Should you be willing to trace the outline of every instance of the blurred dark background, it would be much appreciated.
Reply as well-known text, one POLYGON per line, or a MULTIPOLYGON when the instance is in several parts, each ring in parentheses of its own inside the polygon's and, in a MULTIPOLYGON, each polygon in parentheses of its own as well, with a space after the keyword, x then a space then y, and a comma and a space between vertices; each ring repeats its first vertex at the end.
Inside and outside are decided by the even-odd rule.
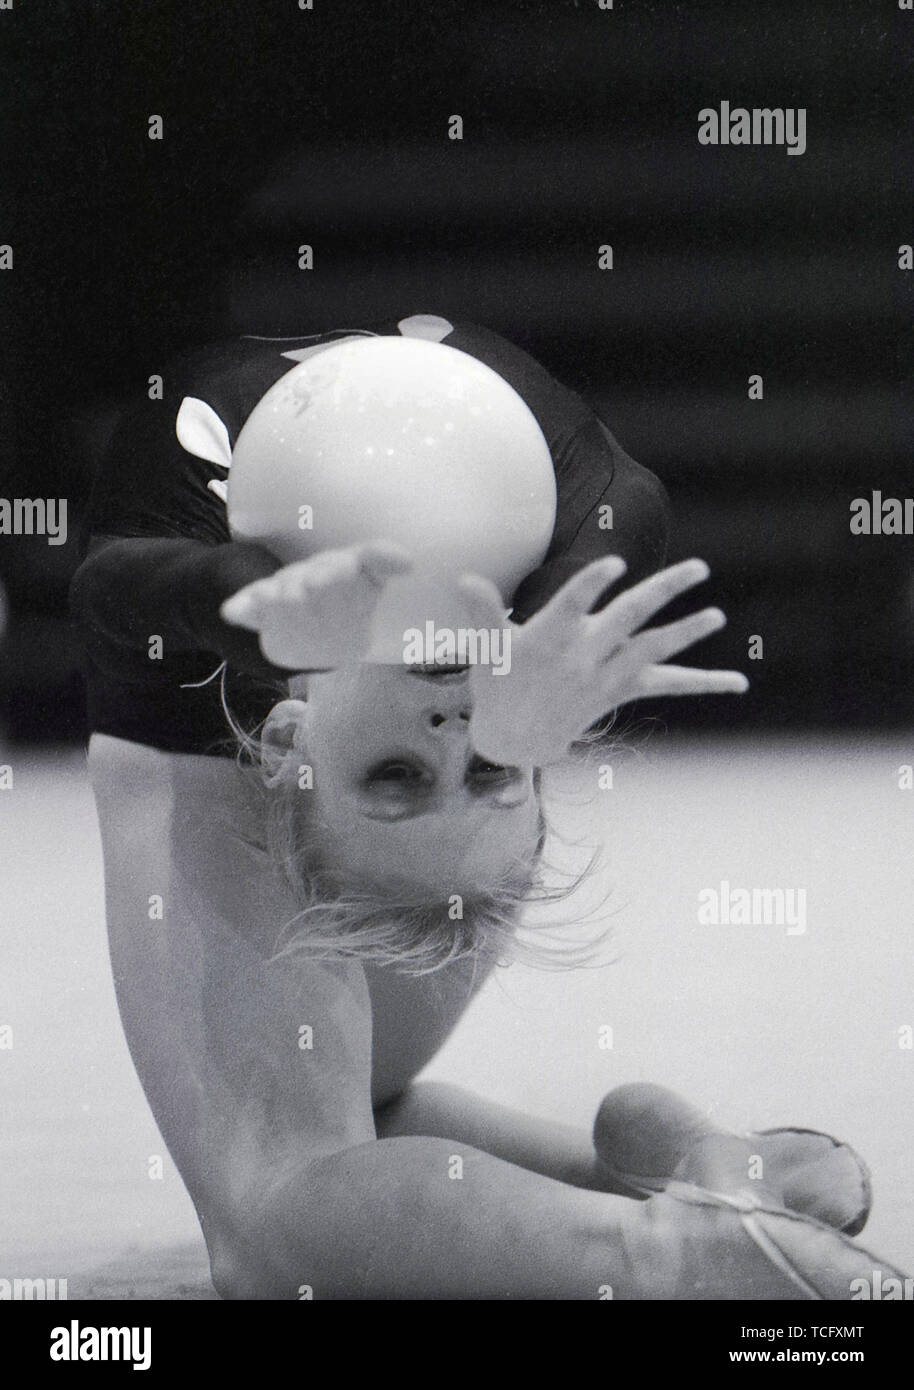
POLYGON ((892 0, 693 3, 639 0, 603 12, 594 0, 424 0, 315 2, 311 12, 291 0, 53 0, 0 13, 0 67, 5 94, 0 242, 14 245, 15 269, 0 274, 0 497, 67 497, 70 540, 57 548, 38 538, 0 538, 0 573, 11 615, 0 657, 0 723, 13 740, 80 738, 83 728, 81 684, 64 602, 92 471, 121 403, 183 347, 230 333, 299 334, 424 311, 478 321, 521 344, 570 385, 589 393, 624 446, 665 480, 675 507, 674 557, 698 552, 715 571, 707 596, 729 612, 729 628, 695 652, 702 664, 739 665, 754 682, 744 700, 694 700, 648 711, 679 727, 875 727, 908 724, 914 671, 914 553, 910 536, 851 537, 848 506, 853 497, 914 495, 910 401, 913 274, 897 269, 897 246, 914 240, 913 18, 892 0), (795 158, 781 148, 699 146, 697 112, 726 98, 732 105, 807 107, 807 153, 795 158), (315 270, 297 270, 297 247, 315 246, 315 270), (764 401, 748 400, 747 378, 764 376, 764 401), (614 270, 596 268, 600 244, 613 245, 614 270), (764 638, 764 660, 746 661, 748 638, 764 638), (451 114, 464 117, 463 142, 446 138, 451 114), (149 115, 164 117, 164 140, 147 139, 149 115))

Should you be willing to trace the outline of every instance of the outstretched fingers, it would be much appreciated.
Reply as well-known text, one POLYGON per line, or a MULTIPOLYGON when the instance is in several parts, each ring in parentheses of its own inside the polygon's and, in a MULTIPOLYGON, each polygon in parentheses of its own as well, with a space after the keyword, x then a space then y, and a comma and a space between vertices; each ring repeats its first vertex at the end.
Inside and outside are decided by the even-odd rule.
MULTIPOLYGON (((224 601, 220 609, 221 617, 235 625, 258 629, 266 613, 278 603, 296 601, 320 575, 321 564, 326 568, 328 561, 323 554, 306 561, 295 562, 280 569, 273 574, 255 581, 224 601)), ((331 566, 337 562, 334 558, 341 552, 326 552, 331 566)), ((350 565, 354 573, 355 563, 350 559, 350 565)))
POLYGON ((637 698, 664 696, 686 696, 710 694, 742 694, 750 687, 745 675, 735 671, 706 670, 664 664, 646 666, 637 677, 637 698))
POLYGON ((379 587, 383 587, 387 579, 412 572, 413 562, 405 548, 392 542, 382 541, 366 542, 355 550, 358 568, 361 574, 379 587))
POLYGON ((259 629, 259 620, 262 612, 264 595, 258 586, 262 581, 256 581, 238 591, 223 602, 220 608, 220 615, 224 621, 232 625, 255 631, 259 629))
POLYGON ((699 559, 690 559, 663 570, 627 590, 591 620, 593 633, 598 640, 602 637, 626 637, 634 633, 675 598, 709 577, 710 571, 706 563, 699 559))
POLYGON ((333 585, 363 580, 380 590, 390 578, 411 572, 414 563, 403 547, 387 541, 370 541, 357 546, 322 551, 306 559, 294 562, 247 586, 225 600, 220 610, 222 618, 233 625, 259 630, 266 613, 278 603, 296 604, 302 601, 313 591, 333 585))
POLYGON ((643 660, 653 662, 664 662, 681 651, 724 627, 726 623, 726 617, 720 608, 710 607, 670 624, 640 632, 628 642, 631 649, 638 652, 643 660))
POLYGON ((590 563, 568 580, 537 615, 537 620, 548 619, 563 625, 587 615, 606 589, 616 583, 626 573, 627 564, 620 556, 609 556, 590 563))
POLYGON ((505 613, 505 606, 498 589, 494 583, 486 577, 473 573, 468 573, 460 577, 457 587, 467 607, 468 625, 480 629, 500 629, 509 626, 505 613))

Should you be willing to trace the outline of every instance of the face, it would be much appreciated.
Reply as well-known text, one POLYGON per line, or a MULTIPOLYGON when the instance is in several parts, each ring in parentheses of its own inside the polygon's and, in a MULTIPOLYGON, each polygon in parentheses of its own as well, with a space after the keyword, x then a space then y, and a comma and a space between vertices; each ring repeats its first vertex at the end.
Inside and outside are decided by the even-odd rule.
POLYGON ((485 890, 533 858, 540 832, 540 814, 531 768, 502 768, 474 756, 469 740, 469 671, 464 670, 426 672, 401 666, 365 664, 307 678, 308 699, 302 710, 302 736, 314 774, 314 822, 324 867, 354 875, 360 882, 383 883, 399 877, 443 897, 485 890))

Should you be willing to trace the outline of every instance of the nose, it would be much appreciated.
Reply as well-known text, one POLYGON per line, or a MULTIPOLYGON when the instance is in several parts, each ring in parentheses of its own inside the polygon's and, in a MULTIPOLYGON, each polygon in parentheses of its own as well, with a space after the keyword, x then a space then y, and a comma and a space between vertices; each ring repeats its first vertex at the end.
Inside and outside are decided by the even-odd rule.
POLYGON ((438 729, 444 726, 448 726, 448 732, 455 729, 459 731, 464 730, 470 719, 471 711, 466 705, 455 709, 446 710, 439 706, 424 711, 424 717, 429 726, 433 729, 438 729))
POLYGON ((422 682, 428 702, 422 706, 420 717, 425 726, 433 730, 442 729, 446 734, 453 731, 465 733, 472 711, 472 705, 467 686, 467 668, 442 669, 437 667, 434 671, 418 670, 412 673, 415 679, 422 682))

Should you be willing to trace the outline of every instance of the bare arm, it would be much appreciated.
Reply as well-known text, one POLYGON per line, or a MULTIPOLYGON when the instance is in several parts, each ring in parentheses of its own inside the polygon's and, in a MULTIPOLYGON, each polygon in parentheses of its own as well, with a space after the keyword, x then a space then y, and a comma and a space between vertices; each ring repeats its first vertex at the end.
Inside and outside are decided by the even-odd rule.
POLYGON ((375 1110, 375 1126, 379 1139, 411 1135, 457 1139, 522 1168, 577 1187, 603 1191, 617 1191, 606 1185, 606 1177, 599 1172, 591 1135, 583 1129, 531 1115, 480 1096, 454 1084, 436 1081, 419 1081, 410 1085, 398 1098, 375 1110))

